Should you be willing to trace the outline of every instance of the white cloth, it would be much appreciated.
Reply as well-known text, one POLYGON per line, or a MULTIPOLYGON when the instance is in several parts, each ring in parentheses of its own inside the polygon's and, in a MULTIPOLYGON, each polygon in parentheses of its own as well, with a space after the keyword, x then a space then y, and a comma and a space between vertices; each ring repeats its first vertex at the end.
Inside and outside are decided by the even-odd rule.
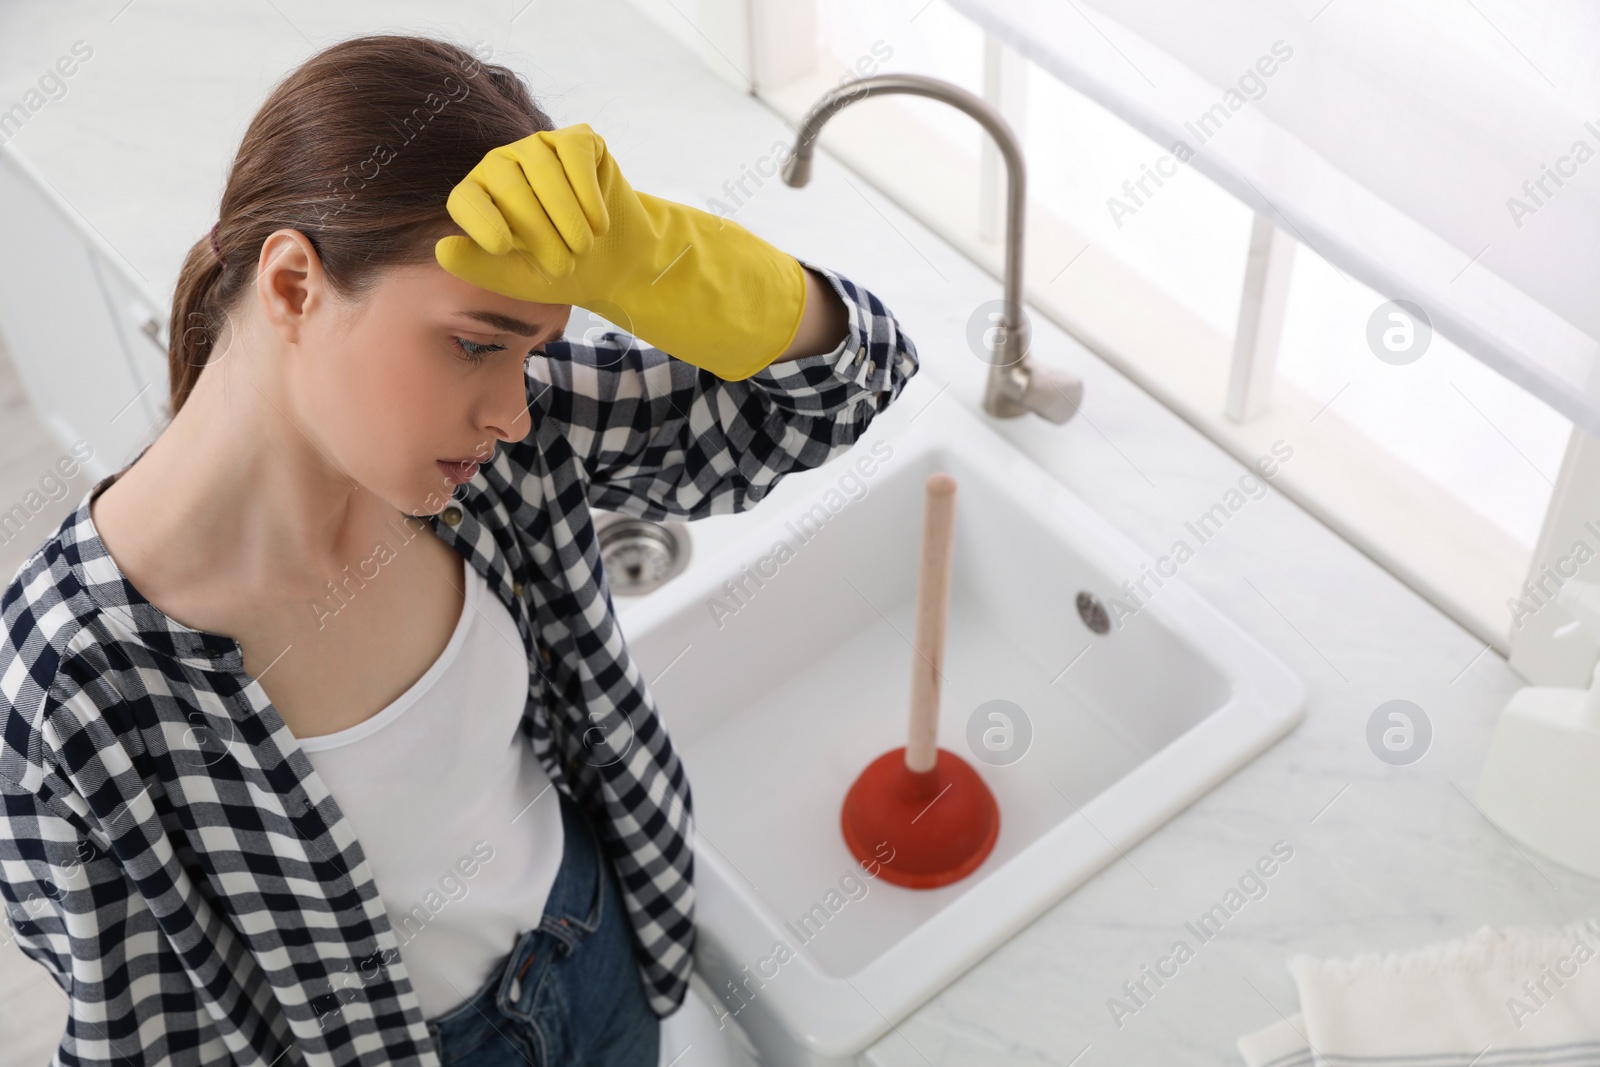
POLYGON ((1248 1067, 1294 1067, 1361 1062, 1362 1067, 1468 1067, 1600 1063, 1600 918, 1563 927, 1507 928, 1503 935, 1485 925, 1469 937, 1384 956, 1367 952, 1350 959, 1320 959, 1298 954, 1287 962, 1299 990, 1301 1012, 1238 1040, 1238 1048, 1248 1067))
POLYGON ((458 623, 440 657, 406 692, 371 718, 338 733, 300 739, 300 745, 353 826, 401 946, 399 955, 430 1021, 471 997, 512 949, 519 932, 538 926, 563 855, 564 836, 558 794, 518 728, 527 697, 529 665, 512 617, 464 558, 465 602, 458 623))

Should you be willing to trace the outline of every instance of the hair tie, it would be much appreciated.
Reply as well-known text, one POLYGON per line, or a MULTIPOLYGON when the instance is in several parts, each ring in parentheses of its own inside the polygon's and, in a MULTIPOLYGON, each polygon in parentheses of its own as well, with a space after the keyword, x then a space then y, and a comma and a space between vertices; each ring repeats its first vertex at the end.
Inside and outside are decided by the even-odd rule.
POLYGON ((226 267, 226 259, 220 247, 217 236, 217 231, 220 224, 220 220, 209 230, 209 241, 214 254, 220 265, 225 269, 226 267))

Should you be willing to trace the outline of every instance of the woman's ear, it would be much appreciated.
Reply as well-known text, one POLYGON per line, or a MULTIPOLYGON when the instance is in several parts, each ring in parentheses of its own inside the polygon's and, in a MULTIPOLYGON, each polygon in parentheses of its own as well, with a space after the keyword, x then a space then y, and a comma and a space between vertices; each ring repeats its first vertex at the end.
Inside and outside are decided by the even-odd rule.
POLYGON ((325 303, 327 283, 317 252, 303 233, 286 228, 275 231, 263 242, 258 263, 256 291, 265 318, 287 343, 298 343, 305 320, 325 303))

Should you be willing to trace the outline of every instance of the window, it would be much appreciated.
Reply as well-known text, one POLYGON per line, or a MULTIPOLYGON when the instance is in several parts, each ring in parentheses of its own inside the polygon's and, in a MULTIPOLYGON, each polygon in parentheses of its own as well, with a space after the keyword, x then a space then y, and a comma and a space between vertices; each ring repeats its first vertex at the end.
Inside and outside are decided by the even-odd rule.
MULTIPOLYGON (((981 96, 983 72, 983 38, 969 22, 939 1, 920 9, 913 3, 862 3, 849 0, 816 0, 819 62, 837 80, 866 73, 911 72, 933 74, 981 96)), ((907 113, 954 146, 976 166, 985 133, 967 117, 933 101, 901 97, 894 102, 905 105, 907 113)))
POLYGON ((1235 328, 1251 218, 1251 211, 1192 168, 1163 165, 1177 173, 1163 178, 1156 168, 1170 152, 1036 66, 1025 63, 1027 92, 1023 143, 1029 169, 1033 209, 1047 211, 1101 247, 1223 335, 1230 336, 1235 328))
POLYGON ((1385 298, 1341 274, 1314 255, 1297 254, 1278 366, 1280 392, 1299 392, 1298 404, 1315 406, 1317 420, 1336 420, 1350 432, 1362 434, 1402 464, 1455 497, 1488 526, 1483 535, 1508 537, 1524 555, 1534 549, 1572 428, 1572 422, 1435 334, 1421 359, 1400 366, 1381 361, 1365 346, 1366 321, 1385 298))
MULTIPOLYGON (((1580 439, 1570 420, 1437 333, 1415 362, 1385 361, 1367 342, 1372 318, 1388 299, 1322 258, 1299 234, 1277 231, 1244 202, 1192 166, 1172 165, 1173 146, 1157 143, 1125 119, 1002 44, 944 0, 903 0, 865 5, 842 0, 747 0, 750 11, 782 7, 786 33, 754 34, 752 48, 781 54, 782 62, 752 63, 753 69, 783 70, 784 80, 755 86, 759 95, 793 122, 828 89, 849 77, 903 71, 937 76, 990 100, 1018 133, 1029 168, 1025 275, 1031 312, 1054 321, 1246 462, 1274 438, 1287 435, 1307 460, 1284 468, 1279 487, 1501 652, 1510 648, 1508 602, 1535 565, 1548 515, 1563 471, 1580 439), (1251 248, 1265 233, 1279 265, 1270 299, 1282 321, 1275 344, 1237 344, 1251 248)), ((934 101, 902 95, 881 97, 831 118, 822 136, 827 148, 951 243, 999 275, 1003 182, 997 179, 998 155, 975 121, 934 101)), ((1392 17, 1427 22, 1429 10, 1394 0, 1392 17)), ((1562 82, 1569 94, 1596 76, 1593 63, 1562 82)), ((1584 62, 1574 44, 1561 71, 1584 62)))

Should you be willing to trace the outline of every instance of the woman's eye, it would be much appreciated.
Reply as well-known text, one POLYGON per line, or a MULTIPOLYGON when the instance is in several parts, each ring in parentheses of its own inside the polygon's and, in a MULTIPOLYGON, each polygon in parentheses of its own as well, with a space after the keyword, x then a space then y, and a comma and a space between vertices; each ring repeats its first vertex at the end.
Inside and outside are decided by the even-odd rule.
POLYGON ((460 353, 470 362, 475 364, 483 361, 489 354, 505 350, 505 346, 497 344, 483 344, 471 341, 464 338, 452 336, 451 341, 460 353))

